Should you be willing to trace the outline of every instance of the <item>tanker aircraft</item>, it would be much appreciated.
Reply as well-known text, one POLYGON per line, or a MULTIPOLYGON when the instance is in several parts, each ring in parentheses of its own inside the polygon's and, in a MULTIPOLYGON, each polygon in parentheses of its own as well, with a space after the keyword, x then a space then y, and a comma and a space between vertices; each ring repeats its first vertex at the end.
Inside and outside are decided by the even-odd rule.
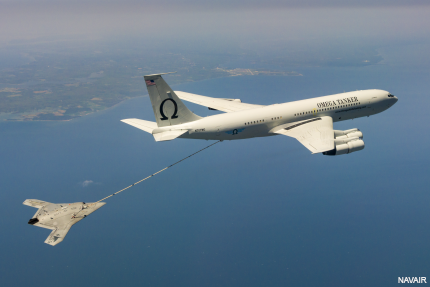
POLYGON ((145 81, 155 116, 156 122, 137 119, 125 119, 121 121, 154 135, 155 141, 168 141, 178 138, 212 140, 233 140, 280 135, 293 137, 313 153, 322 153, 326 155, 342 155, 364 149, 363 133, 356 128, 345 130, 333 130, 333 123, 376 114, 386 110, 395 104, 398 98, 386 91, 374 89, 348 92, 285 103, 265 106, 261 105, 242 103, 240 99, 214 98, 178 91, 173 91, 162 77, 165 73, 144 76, 145 81), (207 107, 212 110, 218 110, 226 113, 204 117, 200 117, 189 110, 180 99, 207 107))

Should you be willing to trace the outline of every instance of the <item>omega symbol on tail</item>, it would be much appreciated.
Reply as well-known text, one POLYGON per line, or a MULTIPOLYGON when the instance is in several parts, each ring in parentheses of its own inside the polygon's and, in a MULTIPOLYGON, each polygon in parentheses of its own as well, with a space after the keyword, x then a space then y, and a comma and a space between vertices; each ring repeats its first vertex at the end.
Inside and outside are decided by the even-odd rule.
POLYGON ((163 109, 164 105, 166 101, 170 101, 173 102, 174 106, 174 112, 172 116, 171 115, 171 119, 178 118, 177 114, 178 108, 177 103, 172 99, 169 98, 164 100, 163 101, 160 106, 160 113, 162 117, 159 119, 164 120, 168 120, 168 117, 165 116, 163 109))

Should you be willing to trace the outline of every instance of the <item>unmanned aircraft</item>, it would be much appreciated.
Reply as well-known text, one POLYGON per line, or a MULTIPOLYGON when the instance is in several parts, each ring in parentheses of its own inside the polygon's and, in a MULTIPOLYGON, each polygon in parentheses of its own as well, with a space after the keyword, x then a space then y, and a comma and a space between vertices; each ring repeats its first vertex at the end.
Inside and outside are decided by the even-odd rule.
POLYGON ((34 216, 29 220, 28 224, 53 230, 44 243, 54 246, 63 241, 72 226, 73 225, 104 205, 104 202, 88 203, 82 202, 70 203, 56 204, 34 199, 27 199, 22 204, 37 208, 38 209, 34 216))

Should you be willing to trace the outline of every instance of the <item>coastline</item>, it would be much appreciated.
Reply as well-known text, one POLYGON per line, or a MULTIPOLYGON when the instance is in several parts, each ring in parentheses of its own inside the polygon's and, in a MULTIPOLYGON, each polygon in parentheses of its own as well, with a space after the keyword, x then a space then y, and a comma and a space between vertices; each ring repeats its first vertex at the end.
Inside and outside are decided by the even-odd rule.
MULTIPOLYGON (((60 119, 62 118, 54 119, 34 119, 38 115, 43 114, 51 115, 55 117, 61 117, 54 114, 56 110, 50 109, 46 109, 33 112, 36 115, 36 116, 28 118, 29 112, 24 112, 16 114, 15 118, 5 118, 9 115, 14 113, 0 113, 0 122, 63 122, 67 122, 93 114, 111 109, 128 100, 148 96, 148 94, 144 94, 139 96, 131 97, 124 99, 117 103, 111 106, 98 110, 93 111, 77 116, 67 116, 68 118, 60 119)), ((241 74, 237 74, 239 68, 234 70, 230 70, 235 72, 235 74, 231 73, 228 76, 212 78, 203 79, 198 81, 192 81, 195 83, 213 79, 227 78, 231 77, 244 76, 289 76, 287 77, 296 76, 303 76, 302 74, 294 71, 293 72, 273 73, 265 73, 247 74, 249 73, 241 74)), ((188 83, 186 82, 177 84, 171 85, 172 87, 178 85, 188 83)))
POLYGON ((27 118, 21 119, 5 119, 1 120, 2 115, 11 114, 9 113, 0 113, 0 122, 68 122, 77 119, 82 118, 86 116, 95 114, 99 112, 104 112, 116 107, 121 104, 129 100, 147 96, 149 95, 147 94, 144 95, 135 97, 128 98, 121 101, 112 106, 102 109, 95 111, 90 112, 80 116, 77 116, 67 119, 50 120, 38 119, 32 120, 34 119, 25 119, 27 118))

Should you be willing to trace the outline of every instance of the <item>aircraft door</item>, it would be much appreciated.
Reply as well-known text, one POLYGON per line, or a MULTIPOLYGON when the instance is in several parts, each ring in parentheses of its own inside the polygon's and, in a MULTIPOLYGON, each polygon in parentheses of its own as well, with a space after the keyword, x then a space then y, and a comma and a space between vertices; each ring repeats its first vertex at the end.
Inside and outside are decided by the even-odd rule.
POLYGON ((315 107, 312 111, 313 116, 317 116, 317 110, 315 107))

